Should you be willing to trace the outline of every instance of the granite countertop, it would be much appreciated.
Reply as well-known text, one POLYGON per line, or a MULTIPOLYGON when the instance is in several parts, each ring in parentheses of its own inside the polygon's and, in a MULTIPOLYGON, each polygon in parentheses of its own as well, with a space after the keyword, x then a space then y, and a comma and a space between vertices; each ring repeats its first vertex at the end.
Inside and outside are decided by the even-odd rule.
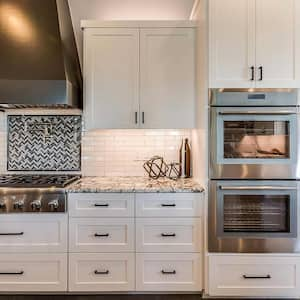
POLYGON ((194 193, 200 193, 204 191, 203 187, 192 179, 182 179, 174 180, 163 178, 156 180, 150 179, 147 177, 82 177, 81 179, 72 184, 66 188, 67 192, 74 193, 100 193, 105 192, 126 193, 170 193, 174 192, 179 193, 189 192, 194 193))

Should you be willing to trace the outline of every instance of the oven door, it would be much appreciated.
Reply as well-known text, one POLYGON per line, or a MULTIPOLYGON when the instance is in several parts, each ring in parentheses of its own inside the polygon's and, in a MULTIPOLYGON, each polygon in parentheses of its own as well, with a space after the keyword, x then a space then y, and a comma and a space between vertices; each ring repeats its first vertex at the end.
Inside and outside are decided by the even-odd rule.
POLYGON ((258 108, 240 107, 227 108, 211 107, 211 137, 210 178, 215 179, 295 179, 300 177, 297 172, 298 156, 298 127, 297 108, 272 108, 262 107, 258 108))
POLYGON ((297 196, 298 195, 297 182, 292 181, 250 181, 212 181, 210 188, 209 215, 209 251, 214 252, 295 252, 299 251, 298 241, 297 214, 298 205, 297 196))

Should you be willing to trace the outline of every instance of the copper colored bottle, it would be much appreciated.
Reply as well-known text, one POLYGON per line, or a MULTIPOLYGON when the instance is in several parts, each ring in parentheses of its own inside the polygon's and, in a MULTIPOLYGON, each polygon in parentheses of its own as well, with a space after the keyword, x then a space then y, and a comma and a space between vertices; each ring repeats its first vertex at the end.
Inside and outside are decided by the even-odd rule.
POLYGON ((180 176, 183 178, 190 178, 191 176, 191 149, 187 138, 185 138, 182 142, 180 149, 180 176))

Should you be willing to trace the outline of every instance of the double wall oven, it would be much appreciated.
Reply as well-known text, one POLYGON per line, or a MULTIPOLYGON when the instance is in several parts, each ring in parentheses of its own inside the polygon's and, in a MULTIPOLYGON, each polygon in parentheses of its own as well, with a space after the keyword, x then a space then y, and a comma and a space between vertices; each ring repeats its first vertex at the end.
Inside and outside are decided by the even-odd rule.
POLYGON ((298 179, 300 179, 299 161, 299 138, 300 118, 298 112, 298 90, 244 92, 244 91, 216 91, 212 91, 210 114, 210 181, 209 214, 209 252, 286 252, 300 252, 300 246, 298 220, 300 204, 298 179))

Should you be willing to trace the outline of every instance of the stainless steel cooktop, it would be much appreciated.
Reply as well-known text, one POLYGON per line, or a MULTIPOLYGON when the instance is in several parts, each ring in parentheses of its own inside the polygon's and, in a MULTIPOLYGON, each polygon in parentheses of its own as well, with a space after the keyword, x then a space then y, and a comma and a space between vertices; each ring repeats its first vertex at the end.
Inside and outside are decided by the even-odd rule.
POLYGON ((51 213, 66 212, 66 193, 64 187, 80 178, 80 176, 74 175, 0 175, 0 214, 9 213, 51 213))

